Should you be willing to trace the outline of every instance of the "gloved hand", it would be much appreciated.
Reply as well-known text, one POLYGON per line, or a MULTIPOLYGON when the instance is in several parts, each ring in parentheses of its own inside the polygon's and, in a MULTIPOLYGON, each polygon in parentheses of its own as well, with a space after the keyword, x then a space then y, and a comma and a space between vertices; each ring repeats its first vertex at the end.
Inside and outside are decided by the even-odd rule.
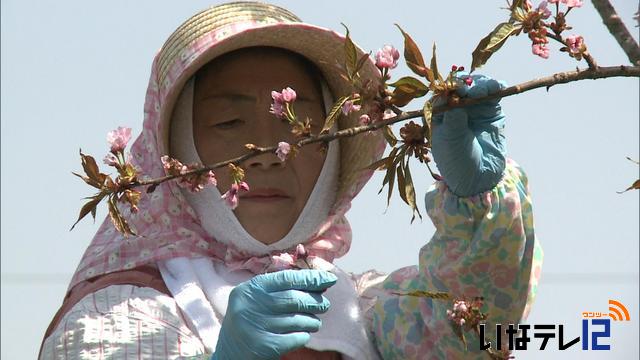
POLYGON ((330 272, 317 270, 285 270, 272 273, 258 275, 234 288, 229 297, 229 303, 215 350, 211 360, 241 359, 245 360, 260 359, 279 359, 281 355, 304 346, 310 339, 310 332, 317 332, 322 323, 314 314, 324 313, 330 308, 330 302, 320 293, 336 283, 337 277, 330 272))
MULTIPOLYGON (((475 105, 455 109, 434 115, 432 122, 432 153, 437 166, 445 182, 453 193, 461 197, 468 197, 492 189, 500 181, 505 168, 506 142, 503 132, 505 121, 505 117, 499 104, 500 99, 491 99, 475 105)), ((472 75, 473 82, 471 86, 463 85, 457 90, 461 98, 477 98, 492 94, 506 87, 503 82, 499 82, 483 75, 472 75)), ((459 73, 457 77, 464 78, 469 75, 459 73)))

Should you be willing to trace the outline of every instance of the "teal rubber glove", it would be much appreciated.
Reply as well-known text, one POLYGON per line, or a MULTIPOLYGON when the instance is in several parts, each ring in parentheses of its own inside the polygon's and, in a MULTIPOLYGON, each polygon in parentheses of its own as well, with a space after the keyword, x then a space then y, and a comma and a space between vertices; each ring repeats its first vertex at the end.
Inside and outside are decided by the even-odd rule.
POLYGON ((317 270, 285 270, 272 273, 258 275, 234 288, 230 294, 228 308, 222 324, 215 352, 210 359, 216 360, 241 359, 245 360, 260 359, 279 359, 281 355, 304 346, 310 339, 310 332, 317 332, 322 323, 314 314, 326 313, 331 303, 320 293, 336 283, 337 277, 330 272, 317 270))
MULTIPOLYGON (((505 117, 499 104, 500 99, 491 99, 475 105, 455 109, 434 115, 432 122, 432 154, 440 173, 451 192, 461 197, 466 197, 478 194, 491 189, 501 180, 506 164, 506 140, 503 132, 505 124, 505 117)), ((507 86, 503 83, 482 75, 472 75, 473 82, 471 86, 463 85, 457 90, 461 98, 479 98, 495 93, 507 86)), ((458 73, 458 78, 467 78, 467 74, 458 73)))

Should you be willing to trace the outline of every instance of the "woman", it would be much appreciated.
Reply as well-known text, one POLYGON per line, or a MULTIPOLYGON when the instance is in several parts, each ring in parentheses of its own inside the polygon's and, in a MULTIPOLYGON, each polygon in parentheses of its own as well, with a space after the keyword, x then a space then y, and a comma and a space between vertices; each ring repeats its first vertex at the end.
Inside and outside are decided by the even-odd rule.
MULTIPOLYGON (((504 117, 496 100, 434 116, 433 155, 444 178, 429 189, 426 198, 427 211, 437 229, 435 236, 421 249, 419 265, 401 269, 387 276, 372 272, 351 276, 331 264, 348 251, 352 235, 344 214, 372 173, 360 170, 381 157, 385 143, 378 133, 332 141, 324 151, 309 145, 283 163, 275 154, 261 154, 242 163, 249 189, 222 193, 234 186, 230 169, 216 171, 217 185, 193 194, 169 181, 142 197, 137 214, 123 211, 139 236, 123 238, 106 218, 85 254, 71 282, 65 302, 47 331, 39 358, 136 358, 169 359, 190 357, 220 359, 436 359, 485 358, 473 333, 467 333, 468 352, 455 334, 447 315, 449 302, 399 295, 416 290, 446 291, 459 296, 484 296, 489 330, 496 323, 516 323, 526 318, 534 297, 542 254, 535 238, 526 177, 514 162, 505 158, 504 117), (311 270, 282 270, 294 267, 297 245, 303 244, 311 270)), ((194 16, 175 31, 155 58, 146 99, 144 129, 132 147, 133 162, 145 175, 155 178, 166 174, 161 158, 168 154, 184 163, 197 162, 210 164, 245 153, 245 143, 261 146, 293 141, 289 125, 267 111, 272 100, 271 91, 291 87, 296 90, 295 109, 298 118, 312 118, 311 133, 317 133, 333 99, 353 92, 352 85, 340 76, 334 65, 344 62, 343 37, 329 30, 305 24, 287 10, 261 3, 241 2, 212 7, 194 16)), ((461 96, 480 97, 501 89, 500 82, 476 75, 472 85, 460 89, 461 96)), ((359 114, 373 111, 367 107, 342 118, 332 131, 357 125, 359 114)), ((377 82, 381 72, 371 60, 361 69, 361 77, 377 82)))

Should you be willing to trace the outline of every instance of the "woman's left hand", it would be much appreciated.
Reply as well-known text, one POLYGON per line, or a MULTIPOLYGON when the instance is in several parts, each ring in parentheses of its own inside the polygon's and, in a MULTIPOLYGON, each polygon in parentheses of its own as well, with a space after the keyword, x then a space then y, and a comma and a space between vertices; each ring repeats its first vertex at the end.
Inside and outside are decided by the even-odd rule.
MULTIPOLYGON (((445 182, 453 193, 462 197, 468 197, 492 189, 500 181, 505 168, 506 142, 504 134, 505 116, 497 98, 484 101, 478 104, 451 110, 435 115, 432 121, 432 153, 437 166, 445 182)), ((472 75, 473 82, 471 86, 463 85, 458 89, 458 95, 462 98, 480 98, 495 93, 507 86, 503 83, 482 75, 472 75)))

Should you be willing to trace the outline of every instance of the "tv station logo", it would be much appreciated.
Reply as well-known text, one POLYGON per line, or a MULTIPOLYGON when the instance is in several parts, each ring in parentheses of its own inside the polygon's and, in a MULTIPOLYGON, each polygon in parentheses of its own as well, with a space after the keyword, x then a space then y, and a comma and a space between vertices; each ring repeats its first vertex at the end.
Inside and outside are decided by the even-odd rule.
MULTIPOLYGON (((536 324, 532 325, 526 324, 508 324, 503 331, 503 324, 496 324, 495 335, 496 340, 495 349, 502 350, 503 346, 507 345, 509 350, 527 350, 529 343, 534 339, 539 339, 539 350, 545 350, 551 339, 557 339, 558 350, 566 350, 581 342, 582 350, 610 350, 611 346, 607 339, 611 338, 611 322, 630 321, 631 317, 627 308, 619 301, 609 299, 609 312, 597 311, 582 311, 582 331, 580 336, 574 337, 565 333, 563 324, 536 324), (507 337, 507 341, 503 342, 503 335, 507 337)), ((486 350, 492 347, 492 342, 485 340, 486 324, 480 324, 480 350, 486 350)))

